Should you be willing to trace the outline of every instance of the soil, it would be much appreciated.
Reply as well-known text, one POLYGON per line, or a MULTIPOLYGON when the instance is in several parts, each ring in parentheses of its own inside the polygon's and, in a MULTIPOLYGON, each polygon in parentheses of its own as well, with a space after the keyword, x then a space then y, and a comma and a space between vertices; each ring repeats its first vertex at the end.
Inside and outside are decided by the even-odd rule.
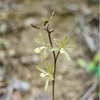
MULTIPOLYGON (((89 6, 92 11, 96 11, 97 13, 98 9, 93 5, 91 5, 87 4, 86 0, 33 0, 13 0, 15 1, 6 0, 2 1, 2 0, 0 2, 0 28, 4 23, 3 29, 4 27, 4 30, 0 31, 0 62, 7 66, 8 75, 10 78, 15 77, 21 80, 25 81, 29 83, 31 88, 29 92, 25 93, 22 93, 22 97, 24 97, 20 100, 49 100, 51 97, 51 89, 52 85, 50 81, 50 83, 47 91, 45 93, 44 87, 46 78, 41 79, 43 78, 40 77, 40 72, 34 67, 37 65, 43 67, 45 63, 40 61, 40 55, 34 53, 34 49, 39 46, 34 42, 34 37, 38 36, 38 33, 42 33, 43 37, 46 42, 48 42, 48 38, 46 32, 42 30, 37 30, 31 27, 31 24, 36 25, 42 26, 45 19, 48 18, 51 14, 54 9, 56 11, 55 16, 51 24, 51 27, 55 29, 55 33, 52 33, 52 38, 55 37, 59 39, 63 38, 66 34, 69 38, 68 44, 75 44, 76 48, 72 50, 69 50, 72 60, 68 61, 64 55, 60 55, 58 60, 57 67, 56 77, 55 94, 55 100, 80 100, 80 98, 84 92, 86 87, 90 85, 93 81, 92 75, 88 74, 86 70, 81 68, 78 64, 77 66, 77 61, 78 57, 85 57, 86 59, 90 59, 93 54, 89 52, 88 47, 86 47, 86 44, 80 42, 77 38, 77 36, 75 32, 75 30, 71 33, 68 32, 70 28, 74 23, 73 22, 80 16, 82 12, 82 8, 84 8, 84 6, 89 6), (78 5, 78 10, 75 12, 70 11, 66 8, 71 4, 76 4, 77 7, 78 5), (6 5, 3 8, 2 5, 6 5)), ((52 55, 48 53, 48 57, 47 57, 46 61, 52 63, 52 55)), ((76 29, 79 31, 79 25, 76 29)))

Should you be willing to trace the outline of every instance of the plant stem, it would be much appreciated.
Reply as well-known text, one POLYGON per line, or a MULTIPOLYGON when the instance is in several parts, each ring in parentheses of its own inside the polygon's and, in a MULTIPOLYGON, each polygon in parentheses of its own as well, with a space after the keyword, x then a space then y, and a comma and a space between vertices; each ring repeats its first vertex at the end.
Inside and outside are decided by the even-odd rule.
MULTIPOLYGON (((55 81, 56 69, 57 58, 58 58, 60 52, 57 53, 57 55, 55 55, 55 51, 53 51, 54 63, 54 73, 53 74, 54 80, 52 80, 52 100, 55 100, 55 81)), ((53 48, 53 46, 50 33, 51 33, 47 27, 46 31, 48 32, 48 36, 51 47, 53 48)))
MULTIPOLYGON (((55 94, 55 81, 56 69, 57 58, 58 58, 60 52, 58 52, 57 55, 54 60, 54 71, 53 75, 54 79, 52 82, 52 100, 55 100, 54 96, 55 96, 54 92, 55 94)), ((54 51, 54 53, 55 53, 55 52, 54 51)))
MULTIPOLYGON (((56 66, 56 59, 55 52, 53 50, 54 63, 54 73, 53 74, 54 80, 52 80, 52 100, 55 100, 55 93, 54 95, 55 91, 55 78, 56 66)), ((53 47, 53 46, 51 38, 49 31, 48 32, 49 42, 50 42, 52 49, 53 47)))
POLYGON ((52 100, 55 100, 55 81, 53 79, 52 84, 52 100))
MULTIPOLYGON (((54 80, 52 80, 52 100, 55 100, 55 93, 54 95, 55 91, 55 78, 56 66, 56 56, 54 50, 53 52, 54 64, 54 73, 53 74, 54 80)), ((50 44, 53 49, 52 39, 51 41, 51 35, 49 29, 49 27, 48 29, 49 25, 47 28, 44 29, 47 31, 50 44)))

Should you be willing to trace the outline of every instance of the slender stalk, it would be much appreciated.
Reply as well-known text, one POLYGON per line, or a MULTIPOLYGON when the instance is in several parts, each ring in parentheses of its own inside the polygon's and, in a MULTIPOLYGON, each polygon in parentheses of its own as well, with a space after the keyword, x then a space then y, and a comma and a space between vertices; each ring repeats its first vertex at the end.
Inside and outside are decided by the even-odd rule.
MULTIPOLYGON (((55 93, 54 95, 55 91, 55 78, 56 66, 56 59, 55 52, 53 50, 54 63, 54 73, 53 74, 54 80, 52 80, 52 100, 55 100, 55 93)), ((53 47, 53 46, 51 38, 49 31, 48 32, 49 42, 50 42, 52 49, 53 47)))
POLYGON ((58 52, 57 55, 54 60, 54 71, 53 75, 54 79, 52 82, 52 100, 56 100, 54 99, 55 93, 55 81, 56 69, 57 58, 58 58, 60 52, 58 52))
MULTIPOLYGON (((53 46, 51 38, 50 33, 48 33, 49 41, 51 45, 52 49, 53 47, 53 46)), ((54 61, 56 59, 55 52, 53 50, 54 61)))
POLYGON ((55 100, 55 81, 53 79, 52 84, 52 100, 55 100))
POLYGON ((58 57, 60 53, 60 52, 59 50, 56 56, 56 62, 58 58, 58 57))
MULTIPOLYGON (((52 100, 55 100, 55 81, 56 69, 57 58, 58 58, 60 52, 57 53, 57 55, 55 55, 55 51, 53 51, 54 63, 54 73, 53 74, 54 80, 52 80, 52 100)), ((50 33, 49 28, 48 26, 45 30, 47 31, 50 44, 53 49, 53 46, 51 38, 51 31, 50 33)))
MULTIPOLYGON (((55 78, 56 70, 56 65, 58 57, 60 53, 61 52, 58 52, 54 60, 54 74, 53 75, 55 80, 55 78)), ((55 81, 54 79, 54 83, 55 81)))

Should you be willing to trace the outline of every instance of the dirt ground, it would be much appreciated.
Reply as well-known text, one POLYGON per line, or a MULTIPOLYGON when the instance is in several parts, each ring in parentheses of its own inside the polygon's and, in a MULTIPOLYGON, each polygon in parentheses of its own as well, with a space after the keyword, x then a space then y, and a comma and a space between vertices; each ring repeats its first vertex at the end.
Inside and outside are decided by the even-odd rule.
MULTIPOLYGON (((43 62, 40 61, 40 55, 34 53, 34 49, 39 45, 34 42, 34 37, 38 36, 38 33, 42 33, 45 41, 48 42, 48 38, 46 32, 42 30, 37 30, 31 27, 31 24, 40 26, 43 25, 44 20, 50 16, 53 10, 54 11, 55 9, 55 16, 51 24, 51 25, 55 30, 56 31, 52 34, 52 38, 55 37, 59 39, 63 38, 66 34, 69 38, 69 44, 75 44, 76 48, 72 50, 69 50, 72 60, 68 61, 65 56, 61 55, 59 57, 57 65, 56 81, 55 92, 55 96, 56 100, 80 100, 81 96, 85 93, 86 89, 92 84, 94 79, 93 75, 90 74, 92 73, 87 73, 87 71, 81 68, 77 63, 77 59, 80 57, 84 57, 87 61, 91 59, 95 53, 96 52, 91 52, 86 44, 80 34, 80 28, 79 24, 73 31, 72 27, 75 23, 86 10, 88 14, 88 10, 92 11, 93 13, 91 14, 97 15, 98 11, 98 5, 96 4, 89 4, 87 1, 89 0, 13 0, 0 0, 0 54, 0 62, 2 62, 7 68, 7 73, 10 78, 14 77, 20 80, 28 82, 30 85, 30 90, 27 92, 21 92, 18 90, 19 94, 21 94, 22 98, 20 99, 12 99, 15 100, 49 100, 51 97, 51 90, 52 84, 50 83, 47 91, 45 92, 44 90, 45 78, 42 79, 39 74, 41 73, 35 68, 35 65, 44 66, 43 62), (71 6, 73 7, 71 10, 71 6)), ((52 55, 48 53, 47 61, 52 63, 52 55)), ((86 21, 92 16, 88 16, 86 17, 86 21)), ((96 100, 94 99, 87 99, 90 100, 96 100)))

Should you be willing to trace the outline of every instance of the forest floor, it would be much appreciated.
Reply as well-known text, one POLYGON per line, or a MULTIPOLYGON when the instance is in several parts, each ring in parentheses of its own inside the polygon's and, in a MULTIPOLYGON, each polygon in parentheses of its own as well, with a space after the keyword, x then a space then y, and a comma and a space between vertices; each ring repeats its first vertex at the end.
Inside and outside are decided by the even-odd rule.
MULTIPOLYGON (((69 38, 69 44, 75 44, 76 48, 72 50, 69 50, 72 60, 68 61, 65 56, 61 55, 59 57, 57 65, 56 81, 55 90, 55 94, 56 100, 80 100, 81 97, 91 85, 93 83, 94 79, 93 75, 82 68, 77 64, 77 59, 81 57, 88 61, 92 59, 96 51, 96 50, 89 48, 82 35, 80 27, 79 20, 81 16, 85 16, 86 18, 85 20, 88 24, 92 18, 92 16, 98 16, 98 5, 96 4, 90 4, 85 1, 87 0, 32 0, 13 0, 15 1, 6 0, 2 1, 2 0, 0 2, 0 62, 7 66, 7 70, 9 78, 16 78, 23 81, 27 82, 30 84, 30 88, 29 92, 24 93, 17 90, 22 96, 22 98, 18 99, 12 99, 15 100, 49 100, 50 98, 52 84, 50 83, 47 91, 45 93, 44 88, 45 82, 45 78, 42 79, 39 74, 41 73, 35 68, 36 65, 43 66, 45 65, 40 60, 40 55, 34 53, 34 49, 39 45, 35 43, 34 38, 38 36, 38 33, 42 33, 45 41, 48 42, 48 38, 46 32, 42 30, 37 30, 31 27, 31 24, 41 26, 46 18, 50 18, 52 11, 56 11, 54 18, 51 24, 51 27, 55 29, 55 31, 52 35, 52 39, 54 37, 60 39, 64 37, 66 34, 69 38), (89 12, 93 12, 92 15, 88 15, 89 12), (87 14, 86 16, 84 15, 87 14), (74 27, 75 24, 75 29, 74 27)), ((52 55, 48 54, 47 61, 51 63, 52 63, 52 55)), ((93 97, 94 93, 90 95, 93 97)), ((90 100, 96 100, 94 99, 87 99, 90 100)))

